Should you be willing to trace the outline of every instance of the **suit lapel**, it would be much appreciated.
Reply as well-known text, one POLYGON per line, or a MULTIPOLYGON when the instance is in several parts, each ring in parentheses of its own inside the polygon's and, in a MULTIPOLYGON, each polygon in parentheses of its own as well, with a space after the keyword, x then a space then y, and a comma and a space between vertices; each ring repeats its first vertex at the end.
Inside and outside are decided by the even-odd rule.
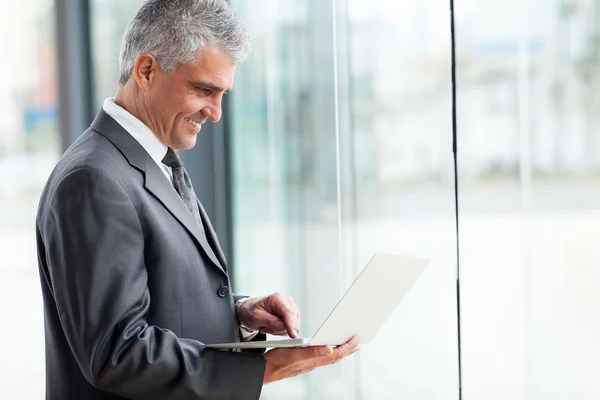
POLYGON ((224 268, 227 272, 227 262, 225 257, 220 246, 216 233, 213 228, 208 216, 200 201, 198 199, 197 201, 203 225, 205 228, 206 236, 209 244, 215 253, 220 263, 224 268))
MULTIPOLYGON (((118 148, 132 166, 143 172, 145 177, 144 185, 146 190, 153 194, 163 205, 185 228, 196 241, 209 258, 219 269, 225 273, 224 265, 219 260, 213 251, 201 227, 197 224, 170 182, 154 161, 138 142, 110 116, 101 110, 92 124, 92 128, 104 136, 118 148)), ((205 219, 206 216, 202 208, 202 218, 205 227, 210 227, 210 222, 205 219)))
POLYGON ((196 239, 212 262, 224 272, 224 269, 211 248, 204 233, 201 228, 196 222, 177 193, 172 185, 148 154, 146 160, 145 188, 155 196, 170 212, 188 231, 196 239))

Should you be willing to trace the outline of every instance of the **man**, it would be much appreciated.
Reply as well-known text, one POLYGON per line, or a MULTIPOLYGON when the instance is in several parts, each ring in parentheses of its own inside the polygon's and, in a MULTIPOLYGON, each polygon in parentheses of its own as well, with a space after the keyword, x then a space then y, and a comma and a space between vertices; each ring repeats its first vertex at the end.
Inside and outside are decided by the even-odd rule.
POLYGON ((206 348, 203 343, 251 340, 266 333, 297 337, 301 316, 291 298, 276 294, 261 298, 244 298, 232 294, 227 265, 210 222, 195 195, 176 150, 192 148, 204 122, 220 120, 222 96, 233 87, 235 68, 248 54, 250 43, 239 19, 223 0, 150 0, 144 3, 125 32, 120 60, 121 74, 117 97, 107 100, 92 124, 64 154, 49 179, 41 197, 37 219, 38 256, 44 303, 46 336, 46 398, 50 400, 143 399, 258 399, 263 385, 339 361, 359 349, 357 337, 335 349, 329 346, 300 349, 278 349, 263 353, 223 351, 206 348))

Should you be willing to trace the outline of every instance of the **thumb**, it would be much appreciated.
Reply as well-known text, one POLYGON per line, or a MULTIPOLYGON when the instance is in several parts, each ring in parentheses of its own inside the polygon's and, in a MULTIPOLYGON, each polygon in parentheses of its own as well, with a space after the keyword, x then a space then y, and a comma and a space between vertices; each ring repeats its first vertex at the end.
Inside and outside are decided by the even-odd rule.
POLYGON ((311 358, 315 358, 327 356, 331 355, 334 351, 332 347, 328 345, 324 346, 316 346, 310 347, 310 356, 311 358))

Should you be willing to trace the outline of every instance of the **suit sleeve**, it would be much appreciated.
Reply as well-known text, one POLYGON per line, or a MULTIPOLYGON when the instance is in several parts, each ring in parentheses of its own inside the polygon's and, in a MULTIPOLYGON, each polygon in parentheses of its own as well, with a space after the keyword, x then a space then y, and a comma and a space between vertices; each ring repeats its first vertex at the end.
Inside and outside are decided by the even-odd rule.
POLYGON ((264 359, 258 354, 228 352, 205 348, 199 341, 179 338, 171 331, 148 323, 147 318, 150 302, 144 258, 144 237, 137 213, 127 193, 117 180, 99 169, 83 168, 70 173, 58 184, 42 224, 47 252, 48 267, 56 303, 64 332, 79 367, 88 381, 97 388, 127 398, 189 400, 259 399, 264 371, 264 359))
POLYGON ((234 294, 233 296, 234 300, 234 303, 237 303, 238 301, 249 297, 249 296, 242 295, 238 295, 234 294))

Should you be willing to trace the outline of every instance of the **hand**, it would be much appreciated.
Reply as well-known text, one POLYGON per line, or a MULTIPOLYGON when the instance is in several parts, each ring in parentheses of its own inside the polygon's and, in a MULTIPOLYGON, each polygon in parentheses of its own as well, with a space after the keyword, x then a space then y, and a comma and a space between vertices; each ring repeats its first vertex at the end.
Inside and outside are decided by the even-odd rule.
POLYGON ((264 334, 266 333, 274 335, 288 335, 292 338, 296 338, 300 330, 300 314, 298 309, 291 297, 286 297, 279 293, 276 293, 265 297, 248 299, 241 305, 238 311, 238 318, 243 325, 264 334))
POLYGON ((264 358, 266 362, 263 383, 265 384, 292 377, 311 371, 316 368, 336 363, 359 350, 360 338, 356 336, 344 344, 333 348, 330 346, 320 346, 301 348, 281 348, 272 350, 265 353, 264 358))

